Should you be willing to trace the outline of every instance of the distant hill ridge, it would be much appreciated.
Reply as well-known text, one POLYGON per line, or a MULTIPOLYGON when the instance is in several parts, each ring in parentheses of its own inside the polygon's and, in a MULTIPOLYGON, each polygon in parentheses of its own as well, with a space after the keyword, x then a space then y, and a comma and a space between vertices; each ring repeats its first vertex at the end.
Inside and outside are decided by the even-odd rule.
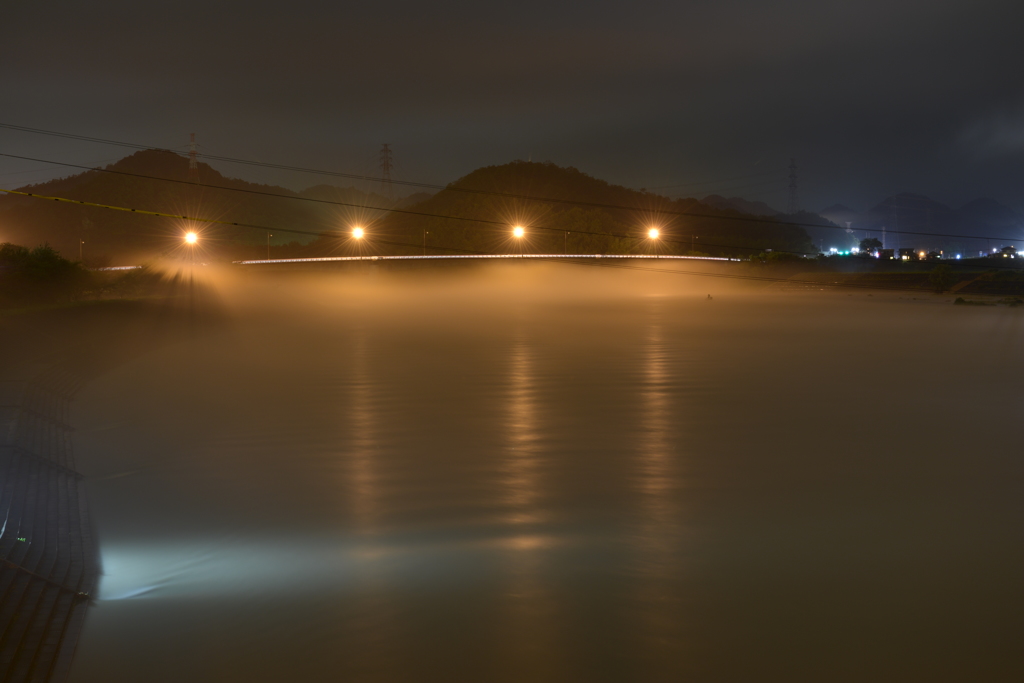
MULTIPOLYGON (((329 237, 290 247, 292 253, 339 253, 351 247, 337 237, 356 223, 366 224, 391 251, 422 251, 425 236, 428 248, 488 252, 510 249, 508 231, 500 223, 533 225, 523 249, 558 252, 567 249, 604 253, 688 252, 744 255, 767 248, 808 253, 813 249, 803 229, 775 219, 759 222, 729 220, 747 215, 733 207, 713 206, 694 199, 673 199, 608 183, 570 167, 520 161, 477 169, 432 196, 422 192, 397 204, 415 207, 416 212, 471 219, 465 220, 386 213, 384 197, 356 189, 318 185, 299 191, 227 177, 203 162, 199 164, 199 184, 188 182, 188 158, 168 151, 144 149, 105 168, 151 177, 145 178, 91 171, 29 187, 33 192, 154 211, 201 216, 268 226, 278 253, 290 242, 309 242, 282 229, 293 227, 329 237), (663 230, 663 239, 655 244, 646 239, 646 230, 655 225, 663 230), (297 201, 292 198, 311 198, 361 206, 343 206, 297 201), (230 191, 226 188, 272 193, 278 197, 230 191), (527 197, 542 197, 557 201, 535 201, 527 197), (486 192, 457 192, 455 187, 486 192), (670 213, 690 213, 702 216, 674 216, 670 213)), ((86 261, 102 257, 120 262, 143 259, 181 249, 180 236, 187 228, 180 219, 148 218, 132 214, 13 196, 0 197, 0 240, 30 245, 48 242, 70 258, 78 257, 80 241, 86 261)), ((266 254, 267 231, 233 227, 202 225, 205 247, 226 257, 266 254)))
MULTIPOLYGON (((416 206, 416 211, 483 221, 502 221, 510 227, 520 223, 530 232, 525 250, 553 253, 645 253, 652 250, 664 253, 686 253, 692 249, 704 253, 748 255, 753 251, 772 247, 804 253, 814 249, 802 228, 771 220, 764 222, 730 221, 728 217, 746 215, 734 209, 711 206, 694 199, 674 199, 609 183, 571 167, 522 160, 477 169, 416 206), (649 227, 659 227, 667 239, 657 244, 645 240, 649 227), (543 198, 554 201, 531 200, 526 197, 543 198), (498 194, 480 194, 459 189, 498 194), (622 239, 608 234, 630 236, 622 239), (545 228, 530 230, 531 225, 545 228)), ((510 249, 508 229, 487 224, 475 225, 470 220, 428 219, 392 214, 383 223, 390 234, 401 234, 406 240, 422 242, 424 229, 430 233, 427 246, 488 252, 510 249)))
MULTIPOLYGON (((199 184, 188 182, 188 158, 163 150, 142 150, 103 168, 150 178, 91 171, 19 188, 33 193, 147 210, 285 227, 298 226, 307 231, 317 232, 339 228, 331 206, 287 199, 313 195, 335 201, 384 206, 384 197, 354 189, 320 185, 298 193, 283 187, 260 184, 225 176, 205 163, 198 163, 199 184), (279 195, 267 196, 229 191, 233 189, 279 195), (170 183, 149 178, 174 180, 170 183)), ((8 195, 0 197, 1 240, 30 245, 47 242, 69 257, 78 257, 80 240, 84 242, 82 255, 112 257, 116 260, 142 259, 173 251, 178 246, 177 237, 187 228, 178 219, 146 218, 125 213, 8 195)), ((265 233, 240 228, 200 226, 201 230, 214 232, 220 242, 265 243, 265 233)), ((282 232, 273 236, 274 243, 313 239, 282 232)))

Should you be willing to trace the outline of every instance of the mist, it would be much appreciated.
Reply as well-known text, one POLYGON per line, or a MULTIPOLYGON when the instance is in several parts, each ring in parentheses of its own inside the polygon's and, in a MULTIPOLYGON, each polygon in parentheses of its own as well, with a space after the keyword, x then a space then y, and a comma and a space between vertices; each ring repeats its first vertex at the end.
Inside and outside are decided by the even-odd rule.
MULTIPOLYGON (((199 675, 210 680, 664 680, 671 679, 904 680, 909 672, 931 680, 1004 679, 1018 672, 1021 550, 1018 437, 1021 309, 951 306, 949 297, 878 292, 779 291, 772 285, 720 278, 727 265, 686 265, 693 274, 544 263, 482 263, 459 268, 354 264, 315 271, 272 267, 169 269, 177 296, 100 308, 74 323, 95 353, 55 337, 37 352, 65 356, 86 379, 71 404, 75 457, 87 491, 103 572, 81 636, 69 681, 178 681, 199 675)), ((49 312, 17 323, 40 334, 57 328, 49 312)))

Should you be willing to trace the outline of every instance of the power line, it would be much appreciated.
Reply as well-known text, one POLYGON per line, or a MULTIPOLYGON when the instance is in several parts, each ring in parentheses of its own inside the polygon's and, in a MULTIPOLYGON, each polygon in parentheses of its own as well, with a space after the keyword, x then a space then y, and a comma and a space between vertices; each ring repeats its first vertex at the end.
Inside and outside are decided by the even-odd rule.
MULTIPOLYGON (((134 213, 150 216, 178 219, 199 222, 249 228, 268 231, 272 230, 319 237, 331 231, 317 232, 292 228, 272 227, 247 223, 195 217, 181 214, 174 214, 98 203, 81 200, 0 188, 0 192, 55 202, 77 204, 90 207, 134 213)), ((427 217, 457 220, 507 227, 507 222, 501 221, 434 214, 393 208, 392 212, 409 214, 427 217)), ((646 239, 639 236, 602 232, 572 230, 573 234, 581 234, 639 240, 646 239)), ((765 247, 747 247, 735 245, 727 245, 704 242, 708 246, 759 252, 764 251, 765 247)), ((381 210, 377 207, 326 200, 309 199, 309 201, 353 207, 381 210)), ((565 231, 561 228, 530 224, 531 229, 559 232, 565 231)), ((133 176, 188 184, 188 180, 163 179, 125 173, 133 176)), ((661 239, 661 242, 686 245, 685 241, 661 239)), ((247 191, 254 193, 288 198, 287 195, 278 195, 256 191, 247 191)), ((787 252, 800 255, 812 255, 804 252, 787 252)), ((236 188, 218 188, 229 190, 236 188)))
MULTIPOLYGON (((162 151, 178 154, 178 150, 156 146, 128 142, 29 127, 12 124, 0 123, 0 128, 30 133, 124 147, 133 149, 162 151)), ((356 180, 380 182, 380 177, 279 164, 268 162, 263 162, 209 154, 198 154, 203 158, 252 166, 338 177, 356 180)), ((395 184, 441 190, 446 188, 441 185, 404 181, 392 180, 395 184)))
MULTIPOLYGON (((382 173, 381 177, 332 171, 204 154, 197 154, 202 158, 252 166, 338 177, 347 179, 380 183, 389 187, 399 185, 437 190, 489 195, 543 202, 640 212, 697 217, 719 217, 691 212, 680 212, 663 209, 645 209, 640 207, 571 200, 452 186, 396 180, 389 176, 393 166, 389 145, 385 145, 379 155, 379 163, 382 173)), ((0 128, 119 146, 135 149, 163 151, 178 154, 177 150, 127 142, 1 123, 0 128)), ((755 174, 699 183, 695 185, 712 185, 733 180, 766 176, 772 172, 755 174)), ((745 186, 715 190, 728 191, 745 186)), ((189 155, 191 164, 193 150, 190 145, 189 155)), ((664 189, 675 185, 651 189, 664 189)))
MULTIPOLYGON (((725 216, 673 210, 662 208, 657 209, 592 202, 542 197, 513 193, 468 188, 449 185, 445 186, 409 181, 392 180, 393 184, 465 193, 487 195, 541 202, 655 214, 669 216, 723 219, 744 222, 780 224, 776 220, 750 216, 725 216)), ((210 155, 201 155, 205 158, 246 165, 317 174, 356 180, 380 182, 381 178, 369 176, 314 169, 210 155)), ((178 154, 176 150, 142 145, 105 139, 2 123, 0 128, 107 144, 124 146, 130 148, 146 150, 150 149, 178 154)), ((789 222, 786 224, 804 227, 845 229, 839 226, 789 222)), ((59 162, 52 162, 61 165, 76 166, 59 162)), ((992 238, 1008 240, 1012 238, 992 238)), ((916 233, 924 236, 928 233, 916 233)))
MULTIPOLYGON (((506 222, 484 219, 455 216, 418 211, 328 200, 256 190, 215 185, 202 185, 206 188, 356 208, 379 210, 408 215, 464 221, 505 226, 506 222)), ((799 222, 782 221, 772 218, 752 216, 738 216, 659 209, 653 212, 667 215, 784 226, 789 225, 808 228, 823 228, 847 230, 841 226, 799 222)), ((180 184, 192 184, 185 181, 105 168, 101 168, 0 152, 0 156, 98 172, 180 184)), ((640 208, 600 203, 535 197, 505 193, 478 192, 485 194, 498 194, 541 202, 546 202, 639 212, 648 211, 640 208)), ((1024 239, 1002 236, 964 235, 907 231, 888 231, 897 234, 965 239, 982 239, 1019 242, 1024 239)), ((575 230, 571 232, 633 239, 644 239, 635 235, 575 230)), ((531 228, 554 231, 563 229, 531 224, 531 228)), ((766 247, 751 248, 728 245, 712 245, 749 250, 761 250, 766 247)), ((450 190, 473 192, 479 191, 454 188, 444 188, 450 190)), ((812 252, 789 252, 809 256, 812 252)), ((672 239, 662 241, 672 243, 672 239)))
MULTIPOLYGON (((506 227, 507 223, 503 221, 440 214, 404 209, 389 209, 370 205, 280 194, 266 191, 210 185, 205 185, 206 188, 289 199, 354 208, 369 209, 430 218, 439 218, 506 227)), ((0 156, 49 163, 99 172, 179 184, 192 184, 192 181, 160 177, 102 168, 94 168, 63 162, 58 162, 23 156, 0 153, 0 156)), ((189 219, 187 216, 104 205, 31 193, 0 189, 1 192, 79 204, 101 208, 134 212, 165 217, 189 219)), ((644 241, 642 236, 617 233, 580 230, 572 230, 573 233, 644 241)), ((705 241, 705 246, 760 252, 768 248, 718 244, 705 241)), ((279 231, 318 236, 322 233, 284 228, 273 228, 279 231)), ((564 229, 535 224, 531 224, 529 228, 561 233, 564 229)), ((270 230, 264 227, 235 222, 219 221, 220 223, 242 227, 254 227, 270 230)), ((661 238, 662 243, 686 245, 685 241, 661 238)), ((803 256, 814 255, 810 252, 787 252, 803 256)))
MULTIPOLYGON (((0 188, 0 192, 39 199, 139 214, 146 216, 172 218, 203 223, 224 225, 264 230, 273 230, 321 237, 323 233, 287 228, 273 228, 261 225, 197 217, 102 204, 60 197, 48 196, 0 188)), ((610 262, 595 263, 569 259, 556 259, 552 261, 586 265, 597 265, 603 267, 615 267, 648 271, 750 280, 778 282, 796 282, 802 284, 833 286, 900 291, 921 291, 914 288, 885 287, 866 283, 829 283, 794 281, 790 278, 773 278, 769 276, 706 273, 632 266, 610 262)), ((432 249, 443 251, 486 255, 493 253, 431 245, 432 249)), ((374 238, 373 243, 414 248, 419 248, 418 244, 396 242, 374 238)), ((993 264, 989 269, 1005 269, 993 264)), ((954 264, 969 267, 966 263, 962 264, 954 262, 954 264)))

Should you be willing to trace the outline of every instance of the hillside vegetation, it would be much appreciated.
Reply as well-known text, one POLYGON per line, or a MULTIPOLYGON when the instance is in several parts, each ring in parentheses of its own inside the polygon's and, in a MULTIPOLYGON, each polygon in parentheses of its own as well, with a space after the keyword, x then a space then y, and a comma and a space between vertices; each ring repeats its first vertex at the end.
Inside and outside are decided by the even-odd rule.
MULTIPOLYGON (((199 183, 188 183, 188 159, 168 151, 145 149, 106 167, 110 170, 158 178, 153 179, 96 171, 91 171, 20 189, 38 194, 153 211, 286 228, 295 228, 309 234, 282 232, 273 236, 274 243, 309 242, 322 232, 338 228, 338 214, 332 205, 293 199, 302 196, 333 201, 384 206, 384 198, 354 189, 320 185, 299 194, 283 187, 262 185, 227 177, 205 164, 199 164, 199 183), (259 192, 283 196, 265 196, 251 192, 259 192)), ((182 233, 195 228, 205 235, 204 248, 215 256, 229 257, 251 245, 266 245, 266 232, 241 227, 205 224, 188 224, 180 219, 161 218, 12 195, 0 196, 0 235, 4 240, 29 245, 48 243, 69 258, 78 258, 80 239, 85 263, 90 266, 129 262, 141 262, 157 256, 172 255, 180 249, 182 233)))
POLYGON ((478 169, 415 207, 415 211, 457 218, 438 218, 392 213, 380 222, 381 233, 404 243, 423 244, 423 231, 427 231, 427 246, 439 252, 447 249, 483 252, 513 252, 517 250, 539 253, 687 253, 693 250, 701 253, 744 255, 766 248, 810 252, 813 248, 803 229, 773 220, 758 222, 729 219, 750 217, 733 210, 709 207, 693 199, 672 200, 662 196, 610 184, 572 168, 561 168, 552 163, 518 162, 478 169), (510 235, 511 226, 523 225, 528 233, 520 247, 510 235), (645 237, 650 226, 659 228, 663 237, 655 243, 645 237), (527 199, 535 196, 549 201, 527 199))
MULTIPOLYGON (((270 227, 272 257, 404 253, 447 253, 506 253, 519 251, 553 253, 696 253, 743 256, 767 250, 811 253, 815 251, 805 231, 774 216, 754 221, 732 208, 712 207, 690 198, 678 200, 610 184, 574 169, 547 163, 517 162, 478 169, 433 195, 419 194, 395 204, 390 212, 383 197, 351 188, 317 185, 299 193, 280 187, 260 185, 226 177, 202 163, 198 183, 174 182, 92 171, 27 188, 34 193, 161 212, 199 216, 270 227), (358 243, 347 235, 356 224, 367 229, 367 239, 358 243), (523 225, 528 233, 520 243, 511 237, 511 226, 523 225), (647 229, 657 226, 663 238, 655 242, 646 239, 647 229)), ((48 242, 65 255, 77 257, 81 240, 86 265, 139 261, 180 251, 183 231, 199 227, 206 258, 253 258, 267 255, 267 230, 218 225, 187 226, 181 219, 159 218, 16 196, 0 197, 0 225, 5 239, 31 245, 48 242)), ((188 180, 188 159, 170 152, 147 149, 107 167, 112 170, 181 181, 188 180)))

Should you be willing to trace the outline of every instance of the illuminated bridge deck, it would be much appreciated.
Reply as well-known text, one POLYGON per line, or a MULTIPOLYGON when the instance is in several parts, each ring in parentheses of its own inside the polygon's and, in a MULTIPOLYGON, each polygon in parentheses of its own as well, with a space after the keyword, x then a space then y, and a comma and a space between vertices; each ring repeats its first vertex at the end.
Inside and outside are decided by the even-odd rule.
POLYGON ((721 257, 664 255, 625 255, 591 254, 462 254, 458 255, 402 255, 323 257, 246 260, 232 262, 241 265, 341 262, 384 261, 466 260, 549 260, 556 261, 585 259, 590 260, 657 260, 737 262, 742 259, 721 257))
POLYGON ((70 397, 78 388, 77 376, 58 367, 40 371, 22 367, 20 376, 0 380, 0 679, 3 683, 65 680, 89 601, 97 582, 98 566, 81 476, 75 471, 68 418, 70 397))

